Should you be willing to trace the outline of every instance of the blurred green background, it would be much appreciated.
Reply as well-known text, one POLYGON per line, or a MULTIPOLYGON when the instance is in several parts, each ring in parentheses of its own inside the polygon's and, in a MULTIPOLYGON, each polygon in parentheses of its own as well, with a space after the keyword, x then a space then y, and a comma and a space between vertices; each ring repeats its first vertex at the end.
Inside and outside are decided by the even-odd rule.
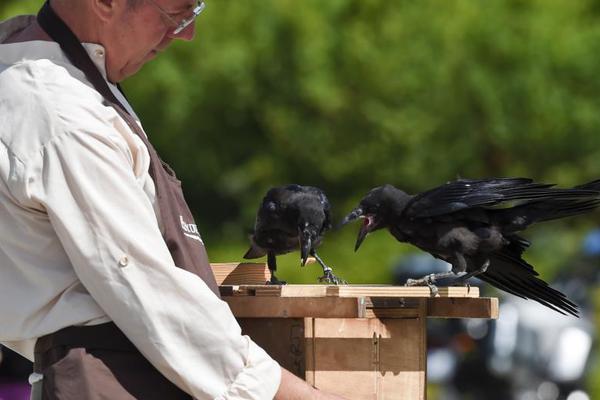
MULTIPOLYGON (((259 202, 269 187, 290 182, 322 187, 333 205, 334 221, 339 221, 370 188, 389 182, 409 192, 418 192, 457 177, 524 176, 569 187, 600 176, 600 2, 592 0, 419 0, 294 0, 210 0, 196 24, 196 39, 191 43, 179 42, 123 85, 160 155, 177 171, 213 262, 242 261, 259 202)), ((357 226, 329 232, 319 252, 338 274, 352 283, 390 283, 393 264, 414 248, 400 244, 384 232, 373 234, 355 255, 353 249, 357 226)), ((600 223, 599 213, 538 226, 523 235, 534 242, 526 257, 548 282, 578 253, 584 233, 600 223)), ((279 277, 293 283, 314 283, 321 272, 317 264, 300 269, 298 253, 279 258, 279 277)), ((22 13, 36 13, 40 0, 1 0, 0 19, 22 13)), ((600 383, 590 380, 596 395, 600 399, 600 383)))

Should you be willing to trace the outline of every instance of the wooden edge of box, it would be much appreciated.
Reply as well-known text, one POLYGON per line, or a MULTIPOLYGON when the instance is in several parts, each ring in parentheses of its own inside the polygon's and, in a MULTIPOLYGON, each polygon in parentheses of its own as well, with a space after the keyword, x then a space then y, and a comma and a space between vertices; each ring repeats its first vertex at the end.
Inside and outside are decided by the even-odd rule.
POLYGON ((437 297, 428 299, 428 307, 427 316, 434 318, 475 318, 498 319, 499 315, 499 303, 497 298, 445 298, 437 297))
POLYGON ((292 297, 244 296, 224 296, 223 300, 227 302, 234 316, 240 318, 301 318, 305 317, 320 318, 361 318, 365 317, 365 302, 364 298, 309 297, 292 297))

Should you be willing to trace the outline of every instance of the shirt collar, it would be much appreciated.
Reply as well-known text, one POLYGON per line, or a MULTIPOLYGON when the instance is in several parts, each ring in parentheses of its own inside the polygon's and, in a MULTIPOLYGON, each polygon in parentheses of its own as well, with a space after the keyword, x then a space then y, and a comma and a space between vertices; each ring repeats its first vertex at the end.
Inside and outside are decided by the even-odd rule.
MULTIPOLYGON (((11 18, 0 23, 0 63, 5 64, 12 64, 29 60, 48 59, 62 64, 70 62, 60 48, 57 42, 39 40, 24 42, 5 44, 1 43, 15 33, 26 28, 35 20, 36 16, 32 15, 25 15, 11 18)), ((82 43, 84 48, 97 68, 98 68, 105 80, 107 80, 106 69, 106 51, 102 45, 93 43, 82 43)))

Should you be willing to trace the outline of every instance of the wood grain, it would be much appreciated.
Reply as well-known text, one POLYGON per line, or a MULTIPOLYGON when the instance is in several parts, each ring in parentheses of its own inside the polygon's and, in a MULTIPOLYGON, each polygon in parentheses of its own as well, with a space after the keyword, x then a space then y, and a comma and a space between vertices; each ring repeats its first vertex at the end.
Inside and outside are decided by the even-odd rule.
POLYGON ((223 300, 227 302, 234 315, 239 318, 297 318, 308 317, 331 318, 363 318, 365 314, 365 308, 364 299, 360 298, 310 297, 281 298, 277 297, 243 296, 224 296, 223 300))

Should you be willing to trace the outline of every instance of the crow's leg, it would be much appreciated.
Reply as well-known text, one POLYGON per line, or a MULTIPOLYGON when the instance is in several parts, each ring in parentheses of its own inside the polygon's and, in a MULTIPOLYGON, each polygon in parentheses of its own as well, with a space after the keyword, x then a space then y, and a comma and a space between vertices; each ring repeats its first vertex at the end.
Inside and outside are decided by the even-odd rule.
POLYGON ((324 274, 323 276, 319 278, 319 281, 322 282, 332 283, 336 285, 341 284, 347 284, 346 281, 334 275, 331 268, 324 263, 321 258, 317 255, 316 251, 312 251, 310 255, 314 256, 318 263, 322 266, 324 274))
POLYGON ((275 285, 285 285, 286 283, 285 281, 281 281, 275 277, 275 272, 277 268, 276 261, 276 257, 274 252, 269 251, 267 254, 267 264, 271 274, 271 276, 270 280, 266 282, 266 284, 275 285))
POLYGON ((466 272, 467 268, 467 263, 463 254, 459 252, 455 252, 454 255, 454 262, 452 262, 452 272, 457 275, 458 274, 466 272))
POLYGON ((454 278, 457 273, 464 272, 467 267, 466 261, 462 253, 458 252, 454 252, 454 259, 452 263, 452 270, 447 272, 436 273, 427 275, 419 279, 407 279, 405 286, 429 286, 432 296, 438 296, 438 289, 435 283, 439 280, 450 278, 454 278))
POLYGON ((483 273, 486 272, 488 267, 489 267, 490 261, 488 258, 482 265, 480 268, 469 273, 467 273, 461 276, 456 279, 455 284, 462 285, 468 285, 467 280, 470 278, 474 277, 483 273))
POLYGON ((455 273, 451 271, 446 272, 431 274, 427 275, 419 279, 408 279, 405 284, 405 286, 428 286, 431 292, 432 296, 436 297, 438 293, 438 289, 435 284, 438 280, 456 276, 455 273))

